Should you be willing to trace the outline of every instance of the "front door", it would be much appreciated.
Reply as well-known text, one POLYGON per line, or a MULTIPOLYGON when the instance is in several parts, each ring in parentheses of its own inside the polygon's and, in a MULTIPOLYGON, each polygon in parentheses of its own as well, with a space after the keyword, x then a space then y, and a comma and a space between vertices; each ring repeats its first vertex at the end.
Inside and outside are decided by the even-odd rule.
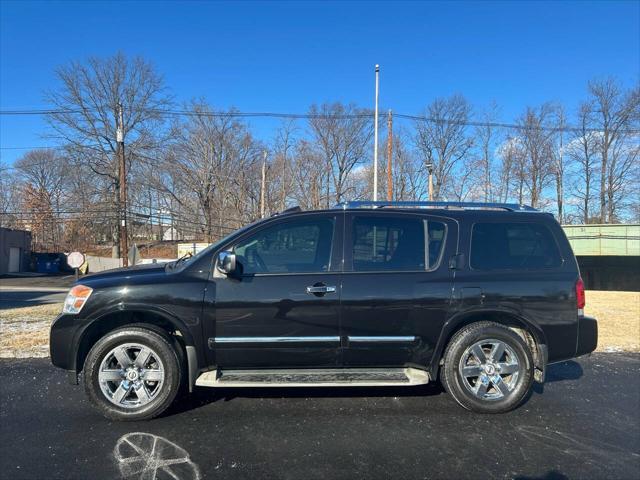
POLYGON ((458 230, 457 222, 445 217, 404 212, 363 212, 348 213, 345 222, 345 271, 343 276, 341 334, 345 343, 344 366, 401 366, 413 364, 424 365, 429 361, 450 307, 453 277, 447 262, 456 250, 458 230))
POLYGON ((249 232, 224 250, 235 251, 239 273, 231 278, 218 273, 212 280, 210 286, 215 299, 214 306, 215 327, 208 336, 215 364, 220 367, 235 368, 269 367, 276 368, 315 366, 338 366, 340 359, 339 311, 341 288, 342 241, 341 237, 343 213, 312 213, 287 216, 266 223, 249 232))

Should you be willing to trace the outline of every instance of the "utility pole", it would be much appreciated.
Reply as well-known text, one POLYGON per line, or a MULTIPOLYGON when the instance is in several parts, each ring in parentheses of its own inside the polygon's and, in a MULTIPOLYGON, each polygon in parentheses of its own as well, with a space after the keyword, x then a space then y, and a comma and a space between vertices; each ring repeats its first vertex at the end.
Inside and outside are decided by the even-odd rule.
POLYGON ((377 63, 375 66, 375 100, 374 123, 374 168, 373 191, 373 200, 377 202, 378 178, 378 110, 379 88, 379 66, 377 63))
POLYGON ((428 173, 428 193, 429 201, 433 201, 433 164, 429 163, 428 165, 427 163, 428 173))
POLYGON ((393 142, 392 110, 388 110, 388 119, 387 126, 388 130, 387 149, 387 200, 392 202, 393 198, 393 181, 392 164, 393 142))
POLYGON ((285 211, 286 201, 287 187, 286 182, 286 178, 287 156, 287 147, 284 148, 282 162, 283 160, 282 173, 282 178, 281 183, 282 191, 280 211, 285 211))
POLYGON ((265 189, 266 179, 266 166, 267 152, 266 149, 263 153, 263 157, 261 182, 260 205, 260 210, 261 218, 264 218, 265 214, 265 193, 266 187, 265 189))
POLYGON ((127 189, 126 180, 127 182, 124 143, 124 132, 123 109, 121 103, 118 106, 118 117, 116 137, 117 145, 117 153, 119 165, 119 201, 120 211, 119 240, 120 256, 122 259, 124 268, 128 266, 128 249, 127 226, 127 189))

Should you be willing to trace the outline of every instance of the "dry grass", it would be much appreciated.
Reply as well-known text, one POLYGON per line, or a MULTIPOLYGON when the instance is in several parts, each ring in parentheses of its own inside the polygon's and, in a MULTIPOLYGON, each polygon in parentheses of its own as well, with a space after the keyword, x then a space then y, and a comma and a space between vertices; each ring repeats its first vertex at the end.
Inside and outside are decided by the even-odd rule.
POLYGON ((619 292, 597 291, 587 291, 585 314, 598 319, 599 336, 598 341, 598 351, 627 351, 640 352, 640 292, 619 292))
MULTIPOLYGON (((585 313, 598 319, 599 334, 598 351, 625 351, 640 352, 640 292, 614 292, 588 291, 585 313)), ((52 321, 61 310, 61 304, 0 310, 0 358, 44 357, 48 356, 49 329, 52 321)))
POLYGON ((45 357, 49 355, 49 331, 52 321, 60 312, 63 304, 51 304, 29 307, 0 310, 0 358, 10 357, 14 358, 35 357, 45 357))

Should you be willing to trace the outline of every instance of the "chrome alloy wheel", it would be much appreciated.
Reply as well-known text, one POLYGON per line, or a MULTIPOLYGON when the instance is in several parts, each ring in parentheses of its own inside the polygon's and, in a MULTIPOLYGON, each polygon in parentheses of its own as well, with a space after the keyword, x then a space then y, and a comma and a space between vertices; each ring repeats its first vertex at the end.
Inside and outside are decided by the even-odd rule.
POLYGON ((520 373, 520 365, 517 357, 513 349, 503 341, 494 339, 489 339, 476 342, 466 349, 459 362, 459 370, 464 386, 477 398, 483 400, 499 400, 509 395, 516 387, 520 373))
POLYGON ((164 367, 157 353, 148 347, 138 343, 125 343, 114 348, 106 354, 100 365, 98 379, 102 392, 110 402, 120 407, 133 409, 146 405, 158 396, 161 391, 165 378, 164 367))

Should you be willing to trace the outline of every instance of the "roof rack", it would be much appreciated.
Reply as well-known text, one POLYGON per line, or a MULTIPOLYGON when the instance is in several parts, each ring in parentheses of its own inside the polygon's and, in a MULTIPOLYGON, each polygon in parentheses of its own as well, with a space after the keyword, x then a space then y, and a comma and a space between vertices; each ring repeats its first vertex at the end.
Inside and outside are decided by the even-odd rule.
POLYGON ((464 210, 468 209, 481 210, 501 210, 513 212, 538 212, 540 211, 530 206, 518 204, 500 203, 464 202, 426 201, 349 201, 337 204, 334 208, 346 209, 369 208, 375 209, 378 208, 421 208, 444 209, 460 209, 464 210))

